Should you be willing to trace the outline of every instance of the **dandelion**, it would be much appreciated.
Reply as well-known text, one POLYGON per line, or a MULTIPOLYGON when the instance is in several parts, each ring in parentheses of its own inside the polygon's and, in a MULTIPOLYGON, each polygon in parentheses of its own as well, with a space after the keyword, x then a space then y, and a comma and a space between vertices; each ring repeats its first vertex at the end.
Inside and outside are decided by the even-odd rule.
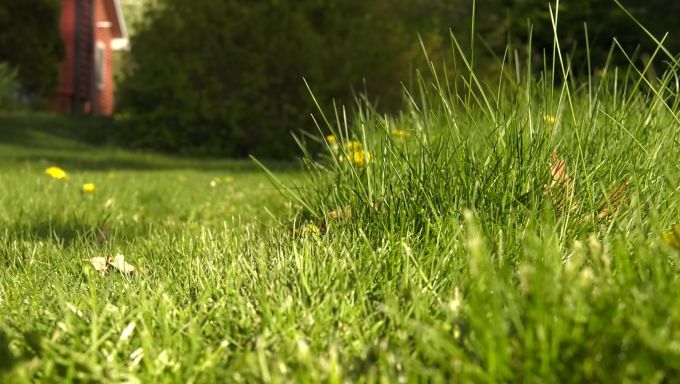
POLYGON ((544 121, 550 125, 554 125, 556 122, 556 117, 552 115, 545 115, 544 117, 544 121))
POLYGON ((328 144, 328 145, 332 152, 338 152, 339 148, 340 148, 336 138, 334 135, 328 135, 327 137, 326 135, 326 140, 328 144))
POLYGON ((371 157, 370 153, 368 151, 356 150, 351 154, 347 155, 348 160, 352 161, 355 165, 362 166, 364 166, 370 161, 371 157))
POLYGON ((391 131, 391 135, 398 138, 402 138, 408 136, 408 132, 407 132, 403 130, 396 129, 396 130, 391 131))
POLYGON ((302 230, 303 234, 309 234, 316 235, 320 235, 321 233, 320 229, 315 224, 311 223, 310 223, 306 225, 305 225, 302 230))
POLYGON ((83 193, 91 193, 95 191, 95 185, 92 183, 86 183, 82 185, 81 189, 83 193))
POLYGON ((662 236, 662 241, 668 245, 676 248, 680 247, 680 224, 675 224, 670 230, 663 233, 662 236))
POLYGON ((218 182, 218 181, 214 179, 212 180, 211 180, 209 184, 211 188, 215 188, 217 186, 218 182))
POLYGON ((61 180, 68 180, 68 176, 66 172, 62 169, 61 168, 56 166, 53 166, 46 169, 45 173, 54 179, 61 180))
POLYGON ((345 143, 345 147, 349 150, 356 151, 360 150, 362 148, 362 144, 360 141, 354 140, 352 140, 345 143))

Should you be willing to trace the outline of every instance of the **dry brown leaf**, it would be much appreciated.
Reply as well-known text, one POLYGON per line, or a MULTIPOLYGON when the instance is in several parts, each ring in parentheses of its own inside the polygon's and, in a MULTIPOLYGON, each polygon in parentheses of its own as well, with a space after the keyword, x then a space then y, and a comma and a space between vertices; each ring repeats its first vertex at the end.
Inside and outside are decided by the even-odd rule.
POLYGON ((104 275, 108 270, 110 266, 125 275, 129 275, 133 274, 136 270, 136 268, 130 264, 126 262, 122 254, 119 254, 114 257, 92 257, 89 261, 97 271, 104 275))
POLYGON ((566 161, 562 159, 560 159, 556 151, 551 152, 551 179, 549 184, 544 184, 542 195, 550 198, 552 205, 559 211, 565 212, 568 206, 570 211, 575 211, 579 205, 573 202, 574 190, 575 181, 567 174, 566 161))
POLYGON ((107 270, 108 268, 108 263, 107 258, 103 257, 94 257, 89 260, 95 269, 103 275, 107 270))
POLYGON ((109 224, 104 224, 103 228, 99 231, 97 238, 98 244, 102 244, 107 241, 108 238, 110 233, 110 229, 108 225, 109 224))
POLYGON ((333 219, 351 219, 352 217, 352 210, 349 206, 342 209, 335 210, 328 212, 328 216, 333 219))
POLYGON ((553 151, 551 154, 551 180, 550 184, 546 186, 548 190, 553 189, 562 185, 569 182, 569 177, 566 171, 566 164, 565 160, 559 159, 557 152, 553 151))
POLYGON ((620 185, 610 192, 609 196, 600 203, 599 208, 599 212, 597 218, 601 220, 606 218, 612 215, 616 212, 618 208, 628 200, 627 189, 628 184, 627 180, 623 180, 620 185))
POLYGON ((136 268, 130 264, 126 262, 124 257, 121 253, 112 258, 113 259, 109 258, 108 262, 110 266, 111 266, 119 271, 124 274, 131 274, 135 272, 136 268))

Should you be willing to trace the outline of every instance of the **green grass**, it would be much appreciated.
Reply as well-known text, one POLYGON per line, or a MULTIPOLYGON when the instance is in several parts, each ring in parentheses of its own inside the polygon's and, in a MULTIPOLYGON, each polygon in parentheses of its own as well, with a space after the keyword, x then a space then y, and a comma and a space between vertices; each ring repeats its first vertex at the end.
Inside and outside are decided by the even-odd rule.
POLYGON ((609 68, 603 77, 584 82, 570 78, 559 84, 548 79, 561 77, 560 63, 543 79, 524 78, 514 59, 500 85, 485 86, 469 72, 447 83, 431 72, 401 116, 385 117, 362 105, 352 117, 340 110, 318 117, 323 153, 305 156, 306 172, 269 163, 269 176, 249 162, 173 158, 96 146, 93 140, 74 140, 69 131, 50 131, 50 116, 17 119, 0 130, 10 143, 0 146, 0 236, 0 381, 12 382, 377 382, 677 382, 680 375, 680 252, 671 229, 680 216, 680 101, 675 83, 678 63, 672 60, 667 75, 652 85, 634 71, 609 68), (101 276, 87 260, 121 253, 138 271, 130 277, 114 271, 101 276), (71 175, 68 181, 50 179, 43 170, 56 163, 71 175), (92 195, 79 192, 86 181, 98 187, 92 195), (625 181, 625 192, 613 193, 625 181), (460 96, 450 89, 468 89, 460 96), (23 123, 21 134, 11 129, 23 123), (332 132, 335 143, 323 139, 332 132))

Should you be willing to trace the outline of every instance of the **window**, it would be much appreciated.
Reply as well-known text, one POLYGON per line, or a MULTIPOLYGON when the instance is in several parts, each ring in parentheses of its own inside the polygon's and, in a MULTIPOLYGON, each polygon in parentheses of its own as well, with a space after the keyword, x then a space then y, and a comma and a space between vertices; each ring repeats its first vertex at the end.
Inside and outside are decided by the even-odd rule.
POLYGON ((96 87, 100 90, 104 88, 105 82, 104 77, 105 73, 106 53, 106 47, 104 43, 98 41, 96 45, 95 54, 95 77, 96 87))

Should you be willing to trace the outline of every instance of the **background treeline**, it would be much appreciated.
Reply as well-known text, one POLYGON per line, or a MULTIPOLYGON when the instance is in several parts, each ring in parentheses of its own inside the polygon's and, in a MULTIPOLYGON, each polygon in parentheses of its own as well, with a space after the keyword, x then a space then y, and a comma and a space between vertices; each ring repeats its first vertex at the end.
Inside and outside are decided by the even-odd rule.
MULTIPOLYGON (((254 153, 260 156, 284 157, 296 154, 290 132, 313 128, 309 114, 316 109, 302 79, 306 79, 319 102, 326 108, 333 100, 350 105, 353 97, 363 94, 382 111, 393 111, 401 106, 403 88, 413 85, 415 69, 424 66, 419 34, 431 59, 440 66, 446 63, 453 77, 464 72, 461 63, 451 63, 450 28, 468 48, 473 9, 471 0, 201 0, 161 0, 146 13, 133 41, 129 66, 120 88, 121 110, 131 119, 133 130, 129 139, 139 144, 174 151, 195 151, 240 156, 254 153)), ((574 74, 579 75, 586 71, 584 23, 588 23, 588 37, 593 68, 604 65, 615 36, 629 53, 644 57, 654 51, 653 42, 610 0, 565 0, 560 3, 559 37, 564 50, 571 55, 574 74)), ((487 0, 476 2, 476 63, 481 72, 491 72, 498 66, 493 55, 501 55, 508 43, 523 51, 529 39, 529 23, 531 19, 535 68, 542 68, 544 50, 552 48, 553 35, 547 2, 543 0, 487 0)), ((659 36, 671 31, 667 46, 678 51, 678 28, 674 17, 680 14, 680 2, 649 0, 624 2, 625 6, 659 36)), ((623 55, 614 55, 613 64, 623 64, 623 55)))
POLYGON ((380 109, 395 110, 401 103, 401 81, 407 82, 422 55, 418 40, 419 31, 427 46, 435 50, 450 49, 443 20, 433 17, 451 11, 443 2, 403 0, 378 1, 348 0, 245 1, 241 0, 165 0, 149 10, 133 41, 129 69, 120 86, 121 110, 132 118, 133 134, 129 139, 166 150, 191 150, 241 156, 251 153, 266 156, 282 157, 295 154, 290 131, 312 128, 309 114, 316 108, 302 78, 308 82, 319 102, 326 107, 334 99, 344 103, 351 102, 353 95, 365 93, 380 109))
POLYGON ((11 102, 10 98, 18 98, 25 103, 40 107, 47 106, 58 84, 59 77, 59 64, 64 56, 64 47, 59 30, 60 5, 62 0, 2 0, 0 4, 0 108, 7 107, 11 102))
MULTIPOLYGON (((403 103, 403 89, 415 85, 416 68, 425 68, 419 35, 431 60, 439 67, 446 65, 449 78, 466 73, 462 63, 452 63, 450 30, 456 35, 464 49, 470 50, 470 29, 473 13, 472 0, 127 0, 123 3, 134 21, 131 51, 125 54, 119 77, 118 115, 130 123, 122 132, 126 143, 168 151, 205 153, 241 157, 251 153, 269 157, 288 157, 296 154, 291 132, 314 129, 309 115, 316 108, 302 80, 306 79, 320 104, 326 109, 334 102, 351 106, 355 97, 362 94, 382 112, 396 111, 403 103)), ((0 79, 16 77, 13 87, 41 106, 47 104, 57 82, 58 62, 63 56, 58 30, 59 0, 8 0, 0 4, 0 79)), ((584 76, 587 70, 584 23, 588 23, 588 39, 593 72, 602 67, 609 56, 614 38, 641 65, 657 47, 612 0, 561 0, 559 7, 559 37, 562 49, 570 57, 574 76, 584 76)), ((545 52, 551 53, 553 34, 547 0, 479 0, 475 12, 475 66, 478 73, 492 74, 499 69, 498 61, 509 43, 523 56, 531 34, 533 69, 542 70, 545 52)), ((623 5, 659 38, 669 32, 665 45, 673 52, 680 52, 680 1, 654 0, 622 0, 623 5)), ((610 65, 626 65, 626 59, 615 48, 610 65)))

